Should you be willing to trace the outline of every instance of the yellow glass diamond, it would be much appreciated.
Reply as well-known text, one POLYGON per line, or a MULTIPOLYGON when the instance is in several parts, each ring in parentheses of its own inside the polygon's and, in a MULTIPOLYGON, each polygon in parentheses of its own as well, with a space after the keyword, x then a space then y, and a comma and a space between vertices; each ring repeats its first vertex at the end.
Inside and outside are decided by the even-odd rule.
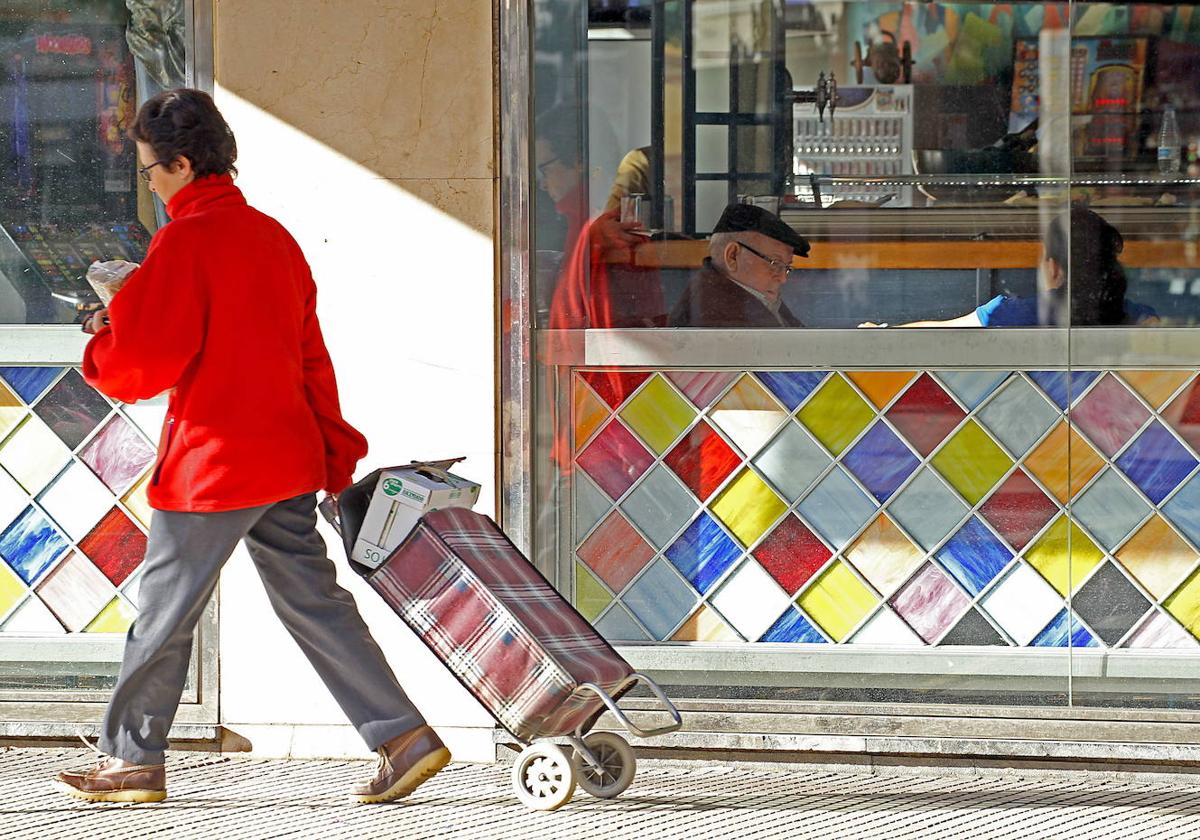
POLYGON ((1104 559, 1104 553, 1075 523, 1069 523, 1070 548, 1068 552, 1068 518, 1062 514, 1026 553, 1026 559, 1061 595, 1066 596, 1070 581, 1072 591, 1077 590, 1080 584, 1090 571, 1104 559))
POLYGON ((655 452, 661 454, 678 438, 680 434, 691 422, 695 415, 695 409, 672 388, 662 376, 656 374, 620 412, 620 416, 655 452))
POLYGON ((25 593, 26 587, 18 577, 10 571, 7 565, 0 563, 0 616, 6 614, 25 593))
POLYGON ((839 560, 818 577, 799 599, 800 606, 836 641, 841 642, 878 602, 875 594, 856 577, 843 561, 839 560))
POLYGON ((1005 453, 974 420, 969 420, 962 428, 932 459, 932 463, 959 493, 973 505, 980 501, 1012 466, 1013 462, 1005 453))
POLYGON ((134 620, 135 615, 131 607, 125 602, 119 598, 114 598, 87 626, 83 632, 98 633, 125 633, 134 620))
POLYGON ((608 415, 608 408, 591 390, 581 378, 577 377, 575 381, 574 398, 574 420, 575 446, 577 451, 586 443, 608 415))
POLYGON ((128 510, 145 528, 149 530, 153 510, 149 506, 146 494, 146 487, 152 474, 152 470, 148 470, 138 482, 125 493, 122 500, 128 510))
POLYGON ((1128 570, 1158 599, 1167 595, 1195 561, 1197 555, 1186 542, 1176 534, 1160 516, 1155 515, 1115 554, 1120 563, 1128 570))
POLYGON ((702 641, 706 642, 741 641, 741 637, 724 622, 715 611, 707 606, 702 605, 693 615, 689 617, 670 639, 674 641, 702 641))
POLYGON ((798 417, 811 432, 835 455, 840 454, 859 434, 874 417, 874 411, 841 376, 833 374, 799 412, 798 417))
POLYGON ((747 468, 721 493, 711 507, 712 511, 745 546, 750 546, 787 511, 787 506, 753 471, 747 468))
POLYGON ((592 623, 610 602, 613 598, 586 568, 583 564, 577 562, 575 572, 575 605, 578 611, 592 623))
POLYGON ((16 426, 24 416, 26 411, 18 397, 7 387, 0 382, 0 441, 16 426))
POLYGON ((1163 604, 1170 613, 1190 632, 1200 639, 1200 570, 1197 570, 1163 604))

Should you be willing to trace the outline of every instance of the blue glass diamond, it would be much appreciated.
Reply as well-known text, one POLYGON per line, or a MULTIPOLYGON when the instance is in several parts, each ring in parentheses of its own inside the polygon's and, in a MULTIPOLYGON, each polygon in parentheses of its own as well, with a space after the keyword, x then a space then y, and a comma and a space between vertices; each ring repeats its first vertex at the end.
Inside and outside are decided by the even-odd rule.
POLYGON ((881 503, 890 497, 919 464, 919 461, 890 428, 881 419, 870 429, 844 458, 844 463, 881 503))
POLYGON ((708 513, 704 511, 665 552, 666 556, 701 593, 707 592, 712 585, 741 555, 741 550, 725 533, 718 524, 708 513))
POLYGON ((980 521, 977 516, 972 516, 964 526, 937 552, 936 557, 944 568, 949 572, 973 595, 977 594, 1005 568, 1012 559, 1012 554, 980 521))
POLYGON ((0 536, 0 555, 17 574, 28 584, 32 584, 68 546, 67 541, 42 514, 30 505, 0 536))
POLYGON ((1154 420, 1116 461, 1117 466, 1157 505, 1197 467, 1197 460, 1158 420, 1154 420))
POLYGON ((759 641, 765 642, 818 643, 825 643, 826 639, 799 611, 790 606, 787 610, 764 634, 759 641))
POLYGON ((1067 409, 1069 396, 1071 403, 1078 399, 1083 392, 1099 375, 1099 371, 1071 371, 1069 380, 1066 371, 1030 371, 1029 375, 1039 386, 1061 409, 1067 409))
POLYGON ((60 367, 0 367, 0 375, 18 394, 27 404, 31 404, 44 392, 64 369, 60 367))
MULTIPOLYGON (((1068 629, 1067 612, 1064 608, 1031 643, 1031 646, 1042 647, 1068 647, 1068 629)), ((1100 647, 1099 641, 1076 619, 1071 625, 1071 635, 1070 646, 1075 648, 1090 647, 1100 647)))
POLYGON ((755 376, 766 385, 775 396, 788 407, 789 411, 793 411, 817 388, 827 375, 826 371, 809 372, 799 371, 775 372, 756 372, 755 376))

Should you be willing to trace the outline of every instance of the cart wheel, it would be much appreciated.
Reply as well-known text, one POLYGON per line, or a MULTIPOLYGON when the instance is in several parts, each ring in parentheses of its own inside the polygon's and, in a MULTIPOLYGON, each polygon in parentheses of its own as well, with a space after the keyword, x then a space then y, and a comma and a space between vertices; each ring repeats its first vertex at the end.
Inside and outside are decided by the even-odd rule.
POLYGON ((596 732, 584 738, 584 743, 593 753, 603 767, 603 772, 596 771, 578 751, 573 751, 572 757, 579 786, 593 796, 600 798, 613 798, 621 794, 632 783, 636 770, 636 761, 632 748, 620 735, 606 732, 596 732))
POLYGON ((536 742, 523 749, 514 763, 512 781, 515 792, 519 800, 528 807, 538 810, 554 811, 570 800, 575 790, 576 778, 571 760, 563 747, 547 742, 536 742))

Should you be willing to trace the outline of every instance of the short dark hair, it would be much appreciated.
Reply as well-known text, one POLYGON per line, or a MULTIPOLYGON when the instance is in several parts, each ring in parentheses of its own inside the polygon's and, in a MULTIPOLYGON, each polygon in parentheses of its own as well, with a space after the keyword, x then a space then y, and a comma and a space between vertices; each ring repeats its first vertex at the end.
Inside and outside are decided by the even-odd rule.
POLYGON ((1066 270, 1070 266, 1071 324, 1079 326, 1118 325, 1126 321, 1125 298, 1127 287, 1127 278, 1118 258, 1123 249, 1123 238, 1117 229, 1100 216, 1080 203, 1074 203, 1068 212, 1056 218, 1048 230, 1045 244, 1046 254, 1066 270))
POLYGON ((210 96, 202 91, 186 87, 162 92, 147 100, 139 109, 129 133, 131 139, 151 145, 157 160, 169 162, 181 156, 189 160, 196 177, 212 175, 236 174, 237 147, 234 135, 210 96))

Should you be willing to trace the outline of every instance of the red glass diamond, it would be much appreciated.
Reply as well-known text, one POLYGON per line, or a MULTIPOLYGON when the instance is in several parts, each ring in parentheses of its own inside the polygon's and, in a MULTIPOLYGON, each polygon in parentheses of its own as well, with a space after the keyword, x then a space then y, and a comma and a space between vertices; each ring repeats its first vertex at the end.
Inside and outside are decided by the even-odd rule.
POLYGON ((1200 449, 1200 380, 1193 380, 1162 412, 1162 417, 1195 449, 1200 449))
POLYGON ((1111 458, 1149 418, 1150 413, 1113 375, 1108 374, 1083 398, 1071 412, 1072 420, 1098 448, 1111 458))
POLYGON ((832 555, 829 549, 796 516, 789 516, 754 550, 753 555, 780 585, 790 594, 794 594, 818 571, 822 568, 832 555))
POLYGON ((121 510, 114 507, 86 537, 79 543, 79 547, 114 585, 120 585, 141 563, 144 557, 147 543, 146 537, 121 510))
POLYGON ((631 393, 639 387, 652 374, 641 372, 625 372, 605 370, 580 371, 579 374, 611 408, 615 409, 619 407, 631 393))
POLYGON ((619 511, 613 511, 576 551, 578 555, 614 592, 619 593, 624 587, 654 556, 654 551, 641 537, 619 511))
POLYGON ((700 500, 706 500, 741 462, 741 458, 712 428, 706 421, 701 421, 670 451, 664 460, 700 500))
POLYGON ((613 419, 576 460, 577 465, 588 473, 611 498, 616 500, 645 472, 654 460, 643 444, 619 422, 613 419))
POLYGON ((887 413, 887 417, 908 441, 924 456, 928 456, 965 417, 965 413, 943 389, 926 373, 921 375, 887 413))
POLYGON ((1023 470, 1018 469, 1000 486, 979 511, 1018 552, 1030 541, 1059 509, 1023 470))

